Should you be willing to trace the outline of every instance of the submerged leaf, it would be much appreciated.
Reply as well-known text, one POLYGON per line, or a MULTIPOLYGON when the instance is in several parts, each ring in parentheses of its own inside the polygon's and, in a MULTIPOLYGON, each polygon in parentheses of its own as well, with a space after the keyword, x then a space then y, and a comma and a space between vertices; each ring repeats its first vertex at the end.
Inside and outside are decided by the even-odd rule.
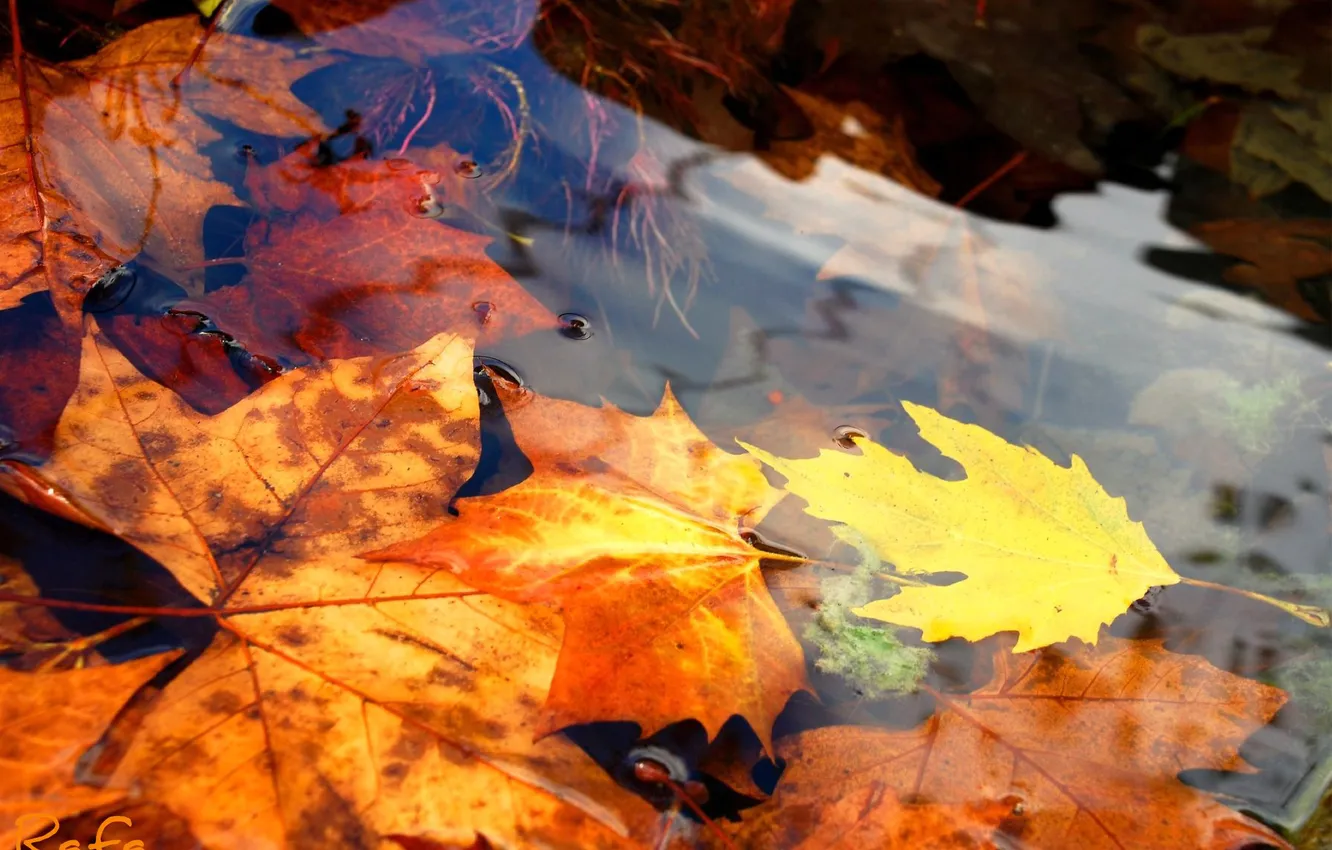
POLYGON ((1319 292, 1318 282, 1332 274, 1332 251, 1327 247, 1332 240, 1332 223, 1324 219, 1234 219, 1206 222, 1195 226, 1191 232, 1218 253, 1238 258, 1241 262, 1225 270, 1225 277, 1230 282, 1256 291, 1271 304, 1308 321, 1326 321, 1327 317, 1318 311, 1304 292, 1319 292))
MULTIPOLYGON (((1276 834, 1175 779, 1179 771, 1192 768, 1245 769, 1238 749, 1251 732, 1271 719, 1286 698, 1279 690, 1221 671, 1201 659, 1167 653, 1158 641, 1130 641, 1108 638, 1099 647, 1065 654, 1050 649, 1022 655, 997 654, 994 681, 971 695, 938 694, 938 713, 916 730, 903 732, 861 727, 830 727, 803 732, 782 741, 778 753, 792 765, 782 782, 814 777, 752 812, 758 823, 793 821, 800 806, 812 814, 847 799, 873 800, 891 794, 944 806, 979 806, 1001 802, 1015 815, 1006 827, 1018 841, 1000 844, 1042 850, 1133 847, 1154 848, 1199 847, 1233 850, 1260 844, 1288 847, 1276 834)), ((842 831, 877 827, 871 816, 882 810, 842 806, 840 819, 824 813, 818 823, 829 843, 842 831)), ((772 847, 804 846, 794 842, 771 842, 772 847)))
POLYGON ((795 752, 784 757, 791 761, 776 795, 756 816, 729 830, 739 844, 749 850, 858 850, 862 848, 919 848, 923 850, 1001 850, 1012 845, 999 832, 1005 821, 1013 818, 1013 804, 1002 800, 966 803, 908 802, 878 783, 864 781, 861 777, 848 778, 841 762, 835 759, 803 760, 795 752))
POLYGON ((256 207, 267 215, 246 230, 244 262, 250 274, 241 285, 223 287, 183 304, 203 312, 252 352, 296 363, 407 350, 444 331, 475 339, 555 329, 557 320, 486 253, 493 237, 460 230, 428 216, 445 203, 465 208, 471 201, 465 179, 452 172, 419 167, 402 158, 384 162, 356 158, 329 166, 317 163, 315 146, 309 144, 271 165, 252 167, 245 178, 256 207))
POLYGON ((903 576, 961 572, 968 578, 947 586, 903 586, 897 595, 857 608, 856 614, 921 629, 927 642, 959 636, 973 641, 1010 629, 1019 633, 1018 652, 1078 637, 1094 645, 1102 625, 1111 622, 1151 588, 1180 581, 1151 542, 1141 524, 1130 519, 1123 500, 1110 497, 1075 454, 1071 467, 1060 467, 1035 450, 1013 445, 977 426, 964 424, 910 402, 903 404, 927 440, 965 468, 966 480, 950 482, 917 470, 910 461, 869 440, 856 439, 861 455, 825 449, 814 459, 785 460, 741 442, 748 451, 788 478, 787 489, 808 501, 811 515, 850 524, 903 576))
MULTIPOLYGON (((19 655, 32 648, 37 643, 54 643, 75 637, 74 633, 65 627, 46 609, 30 607, 16 601, 0 601, 0 655, 19 655)), ((26 571, 20 561, 0 550, 0 591, 17 596, 34 596, 38 594, 38 587, 26 571)))
POLYGON ((92 57, 55 68, 24 56, 0 70, 0 108, 7 114, 1 139, 0 236, 9 246, 0 268, 0 309, 11 307, 28 294, 48 288, 68 322, 75 315, 84 294, 106 270, 140 254, 170 272, 204 260, 201 238, 204 217, 212 205, 239 203, 231 189, 214 178, 205 147, 223 138, 202 116, 213 114, 261 133, 310 134, 323 129, 318 117, 273 81, 294 78, 328 60, 298 60, 284 48, 225 34, 214 34, 204 51, 194 56, 204 31, 195 18, 177 18, 150 23, 115 41, 92 57))
POLYGON ((0 449, 12 441, 29 454, 45 454, 51 428, 76 381, 79 319, 85 296, 101 280, 103 292, 134 285, 108 277, 117 266, 134 259, 193 291, 202 292, 203 221, 214 206, 240 203, 231 188, 214 177, 214 146, 224 138, 205 118, 211 115, 255 132, 308 136, 324 129, 317 115, 294 98, 283 83, 332 60, 297 56, 287 47, 216 32, 195 56, 205 32, 195 16, 153 22, 137 29, 88 58, 54 67, 22 55, 0 69, 0 286, 0 333, 8 350, 0 354, 0 449))

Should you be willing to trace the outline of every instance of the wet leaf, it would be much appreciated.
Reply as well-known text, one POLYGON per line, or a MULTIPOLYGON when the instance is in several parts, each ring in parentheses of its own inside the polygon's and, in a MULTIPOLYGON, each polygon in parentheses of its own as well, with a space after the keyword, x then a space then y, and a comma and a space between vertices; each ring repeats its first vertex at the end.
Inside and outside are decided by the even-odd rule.
POLYGON ((176 653, 162 653, 126 663, 50 673, 22 673, 0 668, 0 754, 6 769, 0 775, 0 841, 6 845, 51 825, 50 819, 113 803, 125 796, 122 791, 77 784, 75 774, 80 755, 100 737, 110 721, 137 690, 176 657, 176 653))
POLYGON ((469 846, 481 834, 495 847, 612 848, 641 846, 653 813, 646 803, 615 785, 593 761, 562 738, 535 742, 537 711, 550 680, 560 640, 560 620, 544 606, 520 606, 477 594, 447 576, 396 567, 379 567, 356 576, 315 568, 290 579, 255 574, 242 590, 239 599, 294 598, 293 608, 268 613, 218 612, 224 629, 208 650, 166 687, 134 738, 108 787, 158 801, 186 820, 204 846, 219 848, 307 848, 375 846, 384 835, 416 836, 444 846, 469 846), (320 581, 331 576, 346 591, 354 584, 361 597, 335 606, 320 598, 320 581))
MULTIPOLYGON (((841 831, 877 827, 861 807, 843 806, 842 799, 876 800, 875 794, 925 800, 934 806, 986 806, 1002 803, 1014 815, 1007 827, 1023 848, 1202 847, 1234 850, 1263 843, 1288 847, 1276 834, 1175 779, 1179 771, 1198 768, 1245 770, 1238 749, 1252 731, 1269 721, 1286 699, 1282 691, 1221 671, 1201 659, 1166 652, 1159 641, 1128 641, 1106 637, 1096 649, 1046 650, 1019 655, 998 652, 994 680, 973 694, 937 694, 938 712, 918 729, 902 732, 860 727, 832 727, 803 732, 780 743, 779 754, 791 764, 781 782, 797 786, 774 796, 771 810, 755 809, 756 830, 796 819, 802 806, 811 811, 841 807, 842 819, 823 814, 819 823, 830 841, 841 831)), ((773 848, 804 845, 774 842, 773 848)))
POLYGON ((913 148, 900 118, 891 122, 860 101, 839 103, 822 96, 788 88, 787 93, 810 119, 815 129, 813 137, 806 140, 774 141, 769 150, 760 154, 763 160, 788 179, 801 181, 813 173, 818 156, 832 154, 864 170, 882 174, 925 195, 938 195, 940 185, 917 164, 913 148))
POLYGON ((0 467, 0 487, 39 505, 49 490, 67 502, 73 518, 120 535, 165 565, 191 594, 208 603, 227 594, 251 571, 282 575, 318 562, 344 563, 363 547, 388 544, 424 533, 445 511, 446 498, 469 476, 478 456, 477 401, 471 380, 471 346, 461 339, 442 334, 407 354, 376 361, 369 358, 325 364, 282 376, 215 417, 199 413, 170 391, 142 376, 96 329, 84 339, 80 383, 57 428, 52 458, 38 468, 15 463, 0 467))
POLYGON ((119 264, 134 258, 185 286, 201 292, 202 228, 212 205, 238 203, 230 187, 214 179, 207 147, 222 138, 204 117, 215 117, 255 132, 306 136, 323 130, 319 117, 293 97, 284 83, 332 60, 327 57, 298 57, 287 47, 216 32, 196 56, 204 31, 195 17, 160 20, 140 27, 89 58, 57 67, 26 56, 0 70, 0 109, 7 115, 0 156, 0 240, 7 246, 0 267, 0 310, 15 308, 41 317, 0 314, 0 327, 12 322, 24 327, 4 336, 23 343, 6 349, 0 398, 0 422, 10 433, 0 435, 29 455, 43 455, 49 448, 50 430, 76 381, 79 312, 85 295, 101 279, 114 286, 107 275, 119 264), (32 136, 32 157, 25 152, 25 139, 32 136), (39 334, 33 330, 34 318, 43 325, 39 334))
POLYGON ((482 834, 496 846, 629 847, 648 829, 652 810, 564 739, 534 740, 562 636, 562 623, 551 608, 494 600, 435 570, 357 560, 355 551, 419 537, 445 517, 447 501, 477 463, 479 433, 470 344, 443 334, 405 356, 330 362, 281 376, 217 417, 200 414, 140 374, 94 330, 85 342, 81 384, 57 431, 56 451, 43 467, 5 466, 10 491, 121 536, 155 557, 212 609, 196 610, 221 628, 211 646, 165 687, 132 729, 111 729, 127 746, 107 787, 131 799, 157 801, 182 818, 205 846, 227 848, 373 846, 380 835, 414 835, 465 846, 482 834))
POLYGON ((245 179, 257 208, 268 215, 247 229, 244 261, 250 275, 238 286, 224 287, 181 305, 201 311, 252 352, 294 363, 409 350, 444 330, 475 339, 555 329, 555 318, 486 253, 493 236, 467 232, 434 219, 430 213, 447 205, 465 208, 472 202, 470 182, 455 172, 420 168, 404 158, 378 162, 357 158, 326 167, 316 162, 314 146, 304 147, 272 165, 252 168, 245 179))
POLYGON ((0 236, 9 246, 0 269, 0 308, 11 307, 28 294, 48 289, 65 319, 72 322, 85 292, 110 268, 139 254, 169 273, 202 262, 202 219, 212 205, 238 203, 231 189, 213 178, 211 164, 202 150, 222 137, 201 116, 210 113, 256 131, 305 135, 322 129, 319 119, 273 80, 292 79, 327 60, 298 61, 284 48, 216 33, 204 51, 190 64, 203 32, 195 18, 180 18, 155 22, 135 30, 89 58, 55 68, 26 56, 0 72, 0 103, 6 114, 0 195, 4 200, 0 236), (26 138, 32 138, 32 156, 25 151, 26 138), (181 87, 172 82, 183 73, 181 87))
POLYGON ((99 316, 99 327, 106 339, 148 377, 176 393, 194 409, 209 414, 220 413, 281 373, 281 367, 271 359, 255 355, 236 343, 196 312, 169 309, 164 312, 146 315, 122 313, 99 316))
POLYGON ((1325 322, 1329 317, 1314 306, 1327 310, 1326 281, 1332 278, 1332 222, 1318 219, 1236 219, 1205 222, 1192 229, 1193 234, 1214 250, 1243 261, 1226 270, 1225 277, 1230 282, 1256 290, 1270 303, 1304 320, 1325 322), (1302 281, 1309 287, 1302 292, 1302 281))
POLYGON ((924 438, 965 468, 966 480, 947 481, 917 470, 910 461, 867 439, 854 440, 860 454, 824 449, 813 459, 785 460, 743 443, 743 447, 788 478, 787 489, 808 501, 810 514, 850 525, 905 577, 960 571, 968 578, 947 586, 902 586, 898 594, 857 609, 856 614, 921 629, 927 642, 959 637, 975 641, 1002 631, 1017 631, 1019 652, 1076 637, 1095 644, 1102 625, 1114 620, 1150 588, 1180 581, 1139 524, 1129 518, 1124 501, 1108 495, 1076 454, 1070 467, 1060 467, 1033 449, 1013 445, 979 427, 951 420, 931 409, 904 402, 924 438))
POLYGON ((179 76, 176 101, 197 113, 228 122, 253 133, 282 137, 308 138, 329 131, 316 112, 299 100, 289 89, 292 82, 335 61, 336 57, 316 51, 300 51, 279 42, 258 39, 214 30, 207 33, 196 17, 192 16, 155 22, 134 30, 119 42, 142 52, 127 57, 138 63, 149 64, 179 76))
POLYGON ((802 652, 768 593, 759 569, 760 552, 743 540, 740 529, 758 522, 775 499, 756 463, 724 452, 703 437, 669 391, 652 417, 633 417, 607 404, 601 410, 544 398, 510 397, 505 403, 517 442, 534 466, 532 477, 498 494, 458 500, 458 516, 419 540, 366 555, 373 560, 401 560, 449 570, 474 587, 514 600, 557 602, 567 631, 542 725, 543 732, 600 719, 638 722, 646 735, 685 718, 696 718, 713 737, 732 714, 746 718, 769 749, 771 724, 792 693, 806 686, 802 652))
POLYGON ((16 448, 32 454, 44 454, 49 451, 51 436, 64 405, 77 384, 78 354, 78 332, 59 315, 49 293, 34 293, 13 309, 0 310, 0 337, 4 342, 0 350, 0 452, 8 453, 16 448))
MULTIPOLYGON (((800 752, 792 752, 778 792, 756 815, 729 831, 737 843, 753 850, 814 850, 818 848, 929 848, 933 850, 998 850, 1010 846, 1002 835, 996 835, 1004 821, 1012 817, 1013 804, 1002 801, 971 803, 906 802, 880 782, 866 782, 860 777, 848 779, 840 760, 834 758, 802 760, 800 752)), ((809 732, 802 737, 812 739, 818 732, 809 732)))

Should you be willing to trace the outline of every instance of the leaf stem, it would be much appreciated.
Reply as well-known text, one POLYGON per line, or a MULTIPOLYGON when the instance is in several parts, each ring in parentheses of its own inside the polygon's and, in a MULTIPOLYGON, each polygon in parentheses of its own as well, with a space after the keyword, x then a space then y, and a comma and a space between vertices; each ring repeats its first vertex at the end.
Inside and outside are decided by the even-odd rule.
POLYGON ((48 224, 47 217, 39 183, 29 88, 26 80, 25 55, 21 37, 18 10, 18 0, 10 0, 9 5, 12 48, 12 61, 22 118, 24 146, 29 175, 29 183, 38 225, 44 241, 48 224))
MULTIPOLYGON (((58 652, 51 658, 44 662, 37 668, 37 672, 48 672, 58 669, 60 664, 73 655, 89 651, 110 640, 149 622, 151 618, 144 616, 139 616, 112 626, 96 634, 77 638, 60 647, 58 652)), ((79 659, 77 663, 81 666, 84 659, 79 659)))
POLYGON ((0 603, 12 603, 50 608, 93 612, 145 616, 204 617, 216 615, 221 612, 207 608, 183 608, 117 605, 100 603, 91 603, 43 598, 12 593, 0 592, 0 603))
POLYGON ((296 601, 261 605, 193 608, 119 605, 51 599, 12 593, 0 592, 0 603, 6 602, 51 608, 130 615, 182 617, 225 617, 290 610, 357 605, 373 605, 382 603, 420 601, 443 598, 459 598, 482 595, 481 591, 467 590, 434 593, 296 601))
POLYGON ((209 17, 203 33, 195 45, 186 62, 178 73, 171 79, 170 84, 173 89, 179 90, 186 75, 195 65, 205 48, 207 43, 215 31, 221 16, 230 0, 222 0, 209 17))
POLYGON ((726 850, 736 850, 735 846, 715 822, 707 815, 699 804, 677 783, 668 777, 664 777, 659 780, 664 784, 675 794, 677 801, 686 804, 693 812, 715 835, 719 843, 726 850))
POLYGON ((1297 604, 1255 592, 1203 580, 1181 576, 1181 583, 1203 588, 1222 591, 1242 596, 1280 608, 1301 620, 1312 625, 1325 628, 1332 624, 1332 617, 1326 609, 1317 606, 1297 604))
MULTIPOLYGON (((955 208, 962 209, 1011 171, 1023 163, 1029 154, 1024 149, 1013 156, 988 177, 975 186, 954 204, 955 208)), ((983 16, 984 8, 983 4, 978 7, 978 14, 983 16)))

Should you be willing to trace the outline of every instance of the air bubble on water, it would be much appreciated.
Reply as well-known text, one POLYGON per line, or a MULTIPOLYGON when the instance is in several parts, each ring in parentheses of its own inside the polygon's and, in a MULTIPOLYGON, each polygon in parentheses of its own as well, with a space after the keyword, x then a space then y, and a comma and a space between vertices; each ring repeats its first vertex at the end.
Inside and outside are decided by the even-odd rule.
POLYGON ((833 440, 838 446, 848 449, 857 449, 856 439, 869 439, 868 434, 863 430, 851 425, 843 425, 836 428, 833 433, 833 440))
POLYGON ((471 308, 477 315, 479 323, 484 326, 488 324, 493 317, 495 309, 493 303, 486 301, 476 301, 471 304, 471 308))
POLYGON ((496 384, 507 385, 510 389, 510 395, 520 399, 528 394, 524 380, 516 369, 498 358, 482 355, 473 357, 473 371, 480 404, 483 411, 493 406, 498 400, 491 391, 497 389, 496 384))
POLYGON ((526 387, 525 382, 518 371, 507 363, 494 357, 483 355, 473 357, 474 369, 474 375, 478 377, 491 374, 519 387, 526 387))
POLYGON ((682 755, 664 747, 653 744, 644 744, 635 747, 624 757, 622 769, 627 768, 627 772, 640 782, 644 781, 641 775, 649 767, 660 769, 668 777, 673 781, 680 783, 687 781, 692 773, 690 766, 682 755))
POLYGON ((408 159, 400 157, 395 157, 386 161, 386 165, 390 170, 399 171, 412 167, 413 163, 408 159))
POLYGON ((133 268, 122 265, 108 271, 90 288, 85 298, 84 307, 87 312, 100 313, 112 310, 124 303, 132 291, 137 281, 137 276, 133 268))
POLYGON ((482 174, 482 170, 480 166, 476 161, 469 159, 464 159, 457 162, 455 166, 455 172, 460 176, 466 179, 474 179, 479 178, 482 174))
POLYGON ((574 340, 586 340, 592 336, 591 323, 586 317, 580 314, 570 312, 559 315, 560 333, 567 338, 574 340))
POLYGON ((444 207, 431 195, 426 195, 413 199, 410 208, 410 212, 419 217, 433 219, 439 219, 444 213, 444 207))

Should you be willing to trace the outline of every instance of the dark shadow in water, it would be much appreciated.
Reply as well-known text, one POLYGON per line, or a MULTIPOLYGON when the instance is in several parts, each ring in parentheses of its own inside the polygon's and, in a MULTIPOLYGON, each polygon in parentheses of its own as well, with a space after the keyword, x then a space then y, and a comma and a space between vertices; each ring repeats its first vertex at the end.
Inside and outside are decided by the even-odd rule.
POLYGON ((517 445, 489 371, 496 368, 509 371, 502 363, 491 358, 477 357, 474 368, 474 380, 481 403, 480 429, 481 435, 481 453, 476 469, 471 478, 458 490, 454 500, 497 493, 519 484, 533 473, 533 466, 517 445))
MULTIPOLYGON (((31 508, 0 493, 0 555, 18 560, 38 587, 42 599, 109 605, 181 608, 202 608, 166 569, 134 547, 114 537, 31 508)), ((218 628, 209 617, 159 617, 97 647, 110 661, 118 662, 179 647, 205 647, 218 628)), ((130 615, 52 608, 47 610, 69 631, 83 635, 92 635, 132 619, 130 615)))

